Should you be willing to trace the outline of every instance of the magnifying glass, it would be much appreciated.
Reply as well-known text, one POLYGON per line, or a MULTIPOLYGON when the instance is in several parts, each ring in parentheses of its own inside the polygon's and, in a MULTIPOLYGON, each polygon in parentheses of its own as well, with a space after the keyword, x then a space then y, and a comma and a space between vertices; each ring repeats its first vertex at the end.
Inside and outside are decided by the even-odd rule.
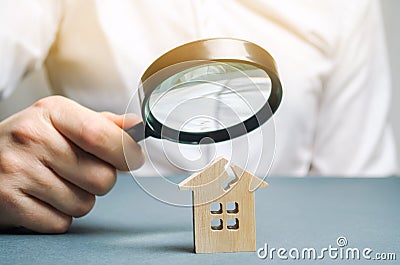
POLYGON ((267 121, 279 107, 282 96, 282 89, 281 84, 274 60, 268 52, 256 44, 245 40, 226 38, 214 38, 201 40, 185 44, 167 52, 150 65, 141 78, 141 84, 139 88, 143 122, 125 130, 137 143, 147 137, 153 137, 188 144, 204 144, 229 140, 245 134, 257 128, 267 121))

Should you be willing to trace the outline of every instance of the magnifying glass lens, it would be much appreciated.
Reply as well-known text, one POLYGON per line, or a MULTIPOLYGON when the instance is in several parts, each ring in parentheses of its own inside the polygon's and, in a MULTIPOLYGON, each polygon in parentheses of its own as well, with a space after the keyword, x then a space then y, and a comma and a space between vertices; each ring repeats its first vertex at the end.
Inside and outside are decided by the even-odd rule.
MULTIPOLYGON (((149 161, 146 167, 159 176, 157 183, 153 180, 146 182, 151 178, 135 178, 136 182, 153 197, 170 204, 192 206, 192 196, 185 196, 177 189, 176 184, 171 178, 166 179, 167 172, 182 172, 177 170, 199 172, 206 167, 220 155, 227 157, 231 162, 259 176, 268 172, 275 153, 275 129, 272 117, 278 108, 282 98, 282 88, 275 62, 271 55, 261 47, 248 41, 228 38, 218 38, 200 40, 184 44, 169 51, 155 60, 142 75, 138 93, 132 96, 129 104, 136 104, 138 95, 141 105, 143 122, 125 130, 129 137, 138 142, 148 137, 161 140, 144 141, 142 145, 149 161), (253 131, 251 138, 241 137, 253 131)), ((226 194, 224 188, 228 183, 217 181, 212 180, 205 185, 221 185, 221 189, 210 196, 205 196, 206 200, 213 201, 226 194)), ((128 148, 123 149, 128 166, 135 165, 137 155, 128 148)))
POLYGON ((171 76, 161 83, 152 93, 148 101, 149 106, 148 110, 158 122, 176 131, 191 133, 198 133, 211 132, 231 127, 241 123, 254 116, 266 103, 270 95, 272 86, 270 77, 265 71, 250 64, 231 62, 210 62, 202 65, 192 67, 171 76))

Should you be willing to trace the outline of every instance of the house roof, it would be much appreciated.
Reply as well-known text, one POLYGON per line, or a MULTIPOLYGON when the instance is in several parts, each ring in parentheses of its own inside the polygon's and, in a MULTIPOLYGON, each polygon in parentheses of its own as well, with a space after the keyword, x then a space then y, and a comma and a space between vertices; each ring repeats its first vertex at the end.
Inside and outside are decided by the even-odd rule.
MULTIPOLYGON (((218 178, 230 178, 226 173, 227 166, 229 162, 226 158, 222 157, 216 159, 212 164, 203 170, 194 174, 182 181, 179 185, 179 189, 184 190, 188 190, 201 189, 202 186, 208 185, 213 182, 218 183, 226 180, 218 178)), ((230 167, 235 175, 235 179, 231 181, 230 185, 234 184, 243 179, 249 179, 249 191, 252 192, 259 188, 266 188, 268 185, 268 183, 257 177, 252 174, 244 169, 236 165, 231 164, 230 167)))

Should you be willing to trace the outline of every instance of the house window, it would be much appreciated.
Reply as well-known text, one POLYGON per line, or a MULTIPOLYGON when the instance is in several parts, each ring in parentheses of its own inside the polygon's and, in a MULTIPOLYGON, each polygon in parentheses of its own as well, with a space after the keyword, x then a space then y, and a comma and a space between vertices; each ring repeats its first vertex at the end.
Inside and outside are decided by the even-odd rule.
POLYGON ((227 212, 227 213, 234 214, 238 213, 239 212, 238 203, 236 202, 227 202, 226 206, 227 212))
POLYGON ((223 220, 221 219, 212 219, 211 222, 211 229, 214 230, 222 230, 223 228, 223 220))
MULTIPOLYGON (((239 206, 237 202, 227 202, 225 206, 226 208, 226 212, 231 215, 230 218, 226 219, 226 228, 229 230, 238 230, 239 228, 239 220, 236 215, 239 211, 239 206)), ((223 230, 224 226, 224 221, 221 215, 221 219, 215 216, 213 217, 215 218, 210 221, 211 229, 214 230, 223 230)), ((223 204, 218 202, 215 202, 210 204, 210 211, 211 215, 215 215, 222 214, 223 212, 223 204)))
POLYGON ((210 210, 211 214, 222 214, 222 203, 211 203, 210 206, 210 210))
POLYGON ((239 229, 239 222, 238 218, 229 218, 227 221, 227 229, 231 230, 235 230, 239 229))

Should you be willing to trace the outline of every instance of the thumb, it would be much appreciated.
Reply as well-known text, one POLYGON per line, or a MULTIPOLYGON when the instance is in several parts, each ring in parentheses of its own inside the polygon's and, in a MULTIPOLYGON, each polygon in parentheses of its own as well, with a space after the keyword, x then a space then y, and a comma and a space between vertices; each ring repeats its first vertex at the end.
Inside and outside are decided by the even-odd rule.
POLYGON ((126 129, 131 127, 141 122, 142 120, 142 118, 140 116, 133 113, 128 113, 124 115, 119 115, 109 112, 102 112, 101 114, 105 117, 113 122, 118 126, 123 129, 126 129))
MULTIPOLYGON (((136 144, 135 147, 139 147, 140 151, 138 151, 138 148, 131 148, 133 139, 127 135, 121 139, 123 139, 122 145, 126 148, 123 148, 126 165, 128 170, 133 170, 138 168, 144 164, 145 156, 143 151, 140 147, 141 146, 136 144)), ((126 129, 131 127, 141 122, 142 121, 141 117, 135 114, 130 113, 123 115, 119 115, 109 112, 103 112, 99 113, 107 119, 111 121, 122 129, 126 129)))

